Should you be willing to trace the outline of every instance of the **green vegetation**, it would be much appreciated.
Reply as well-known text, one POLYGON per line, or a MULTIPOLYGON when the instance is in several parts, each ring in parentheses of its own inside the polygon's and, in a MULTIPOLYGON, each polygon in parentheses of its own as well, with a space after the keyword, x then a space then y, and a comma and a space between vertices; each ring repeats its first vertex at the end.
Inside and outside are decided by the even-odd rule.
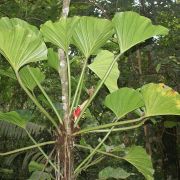
POLYGON ((179 4, 171 0, 158 2, 150 1, 116 1, 81 1, 75 0, 71 2, 67 0, 61 1, 56 0, 50 1, 4 1, 0 8, 0 16, 9 16, 0 18, 0 94, 0 137, 1 141, 0 152, 0 179, 47 179, 78 180, 111 179, 158 179, 179 178, 178 169, 180 165, 176 164, 172 169, 166 167, 162 146, 167 147, 170 142, 174 142, 171 149, 174 158, 169 157, 170 149, 166 152, 170 165, 170 159, 178 163, 178 147, 175 143, 178 136, 177 132, 179 125, 177 120, 180 114, 180 106, 179 81, 178 76, 180 71, 176 44, 178 37, 178 19, 176 15, 179 4), (175 142, 170 140, 167 132, 173 134, 175 142), (172 21, 169 20, 168 9, 172 11, 171 15, 172 21), (147 8, 152 8, 148 15, 147 8), (12 12, 9 7, 16 10, 12 12), (158 135, 152 132, 160 134, 160 140, 158 135), (161 140, 162 145, 157 143, 161 140))

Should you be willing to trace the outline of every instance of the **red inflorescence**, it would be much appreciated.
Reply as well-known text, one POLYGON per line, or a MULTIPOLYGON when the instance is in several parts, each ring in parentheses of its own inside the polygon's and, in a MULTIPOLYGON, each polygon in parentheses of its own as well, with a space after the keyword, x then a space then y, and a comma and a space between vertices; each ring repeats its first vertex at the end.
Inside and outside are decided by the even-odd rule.
POLYGON ((73 112, 73 116, 75 120, 78 118, 81 112, 81 108, 79 107, 77 107, 73 112))

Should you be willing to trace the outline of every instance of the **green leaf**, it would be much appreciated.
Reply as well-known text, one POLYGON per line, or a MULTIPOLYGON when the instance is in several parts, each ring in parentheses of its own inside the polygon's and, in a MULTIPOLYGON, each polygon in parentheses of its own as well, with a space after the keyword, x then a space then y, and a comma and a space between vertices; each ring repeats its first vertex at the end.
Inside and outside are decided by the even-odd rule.
POLYGON ((131 173, 129 173, 124 170, 125 169, 119 168, 105 167, 107 168, 105 168, 99 172, 99 179, 102 180, 106 180, 110 178, 119 179, 126 179, 131 175, 133 174, 131 173))
POLYGON ((0 29, 0 52, 6 59, 8 61, 15 71, 17 71, 23 66, 28 63, 33 62, 40 61, 46 59, 47 55, 47 50, 46 46, 37 30, 31 30, 31 25, 27 25, 25 22, 20 20, 20 19, 15 21, 15 24, 13 19, 4 18, 0 18, 0 26, 2 26, 0 29))
POLYGON ((8 17, 2 17, 0 21, 0 32, 2 28, 3 29, 5 30, 9 29, 12 29, 16 26, 20 26, 25 28, 31 31, 32 31, 37 35, 41 36, 41 34, 37 27, 36 27, 32 25, 31 25, 25 21, 17 18, 13 18, 9 19, 8 17))
POLYGON ((67 54, 69 46, 71 41, 75 26, 76 26, 79 19, 78 17, 74 17, 72 18, 62 18, 58 21, 54 23, 51 21, 47 21, 45 24, 41 25, 41 31, 44 37, 46 42, 50 42, 55 45, 63 49, 67 54))
POLYGON ((81 17, 78 23, 74 33, 73 36, 73 42, 76 47, 81 51, 83 55, 87 58, 91 55, 95 53, 99 48, 103 46, 112 35, 114 33, 113 29, 112 24, 109 20, 96 18, 94 17, 81 17))
POLYGON ((52 50, 54 49, 50 48, 48 50, 48 65, 58 71, 60 70, 58 70, 59 68, 59 64, 58 53, 52 50))
POLYGON ((41 163, 38 163, 34 161, 31 161, 28 166, 29 172, 38 171, 42 171, 44 169, 45 165, 41 163))
POLYGON ((25 127, 27 123, 27 121, 15 111, 10 111, 12 112, 8 112, 6 113, 0 112, 0 121, 5 121, 16 125, 22 128, 26 128, 25 127))
POLYGON ((140 93, 137 91, 131 88, 125 88, 127 87, 123 88, 122 88, 112 93, 107 96, 106 97, 105 101, 105 105, 115 113, 118 118, 120 118, 127 114, 128 113, 138 108, 143 106, 144 104, 140 93))
MULTIPOLYGON (((98 54, 94 60, 94 62, 88 66, 100 79, 102 79, 108 70, 111 64, 114 59, 114 54, 106 50, 103 50, 98 54)), ((110 92, 112 92, 118 89, 117 82, 117 81, 119 77, 120 73, 118 69, 118 64, 117 61, 114 65, 114 66, 109 75, 104 83, 106 85, 110 92)))
POLYGON ((40 171, 35 171, 28 180, 51 180, 51 175, 48 173, 40 171))
POLYGON ((122 158, 127 161, 137 168, 140 173, 142 173, 147 180, 151 180, 155 179, 153 177, 154 171, 152 165, 151 159, 149 155, 146 153, 145 149, 140 146, 135 146, 131 147, 129 151, 125 157, 122 158))
POLYGON ((140 89, 145 105, 146 113, 145 111, 146 116, 169 115, 180 115, 180 95, 175 91, 171 88, 167 86, 162 83, 157 84, 151 83, 146 85, 145 85, 140 89))
MULTIPOLYGON (((20 71, 19 73, 22 80, 22 81, 26 87, 32 91, 34 90, 34 89, 37 85, 37 84, 34 80, 31 74, 28 69, 28 67, 23 67, 20 71)), ((29 68, 34 75, 40 84, 45 78, 45 75, 41 72, 39 68, 37 68, 29 67, 29 68)))
POLYGON ((143 16, 140 16, 138 13, 129 11, 125 12, 116 13, 112 21, 114 25, 114 29, 115 28, 121 53, 123 53, 135 45, 144 41, 152 37, 159 35, 165 35, 168 33, 168 29, 162 26, 158 25, 152 25, 152 24, 151 20, 143 16))

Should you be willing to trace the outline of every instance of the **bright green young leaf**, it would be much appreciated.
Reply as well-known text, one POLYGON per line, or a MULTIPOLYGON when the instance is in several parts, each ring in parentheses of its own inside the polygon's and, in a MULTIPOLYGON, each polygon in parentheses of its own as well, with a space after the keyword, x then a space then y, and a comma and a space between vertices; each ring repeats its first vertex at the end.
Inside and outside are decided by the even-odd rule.
POLYGON ((154 171, 152 165, 151 159, 149 155, 146 153, 145 149, 140 146, 135 146, 131 147, 129 151, 125 157, 122 158, 127 161, 137 168, 140 173, 142 173, 147 180, 152 180, 154 179, 153 176, 154 171))
POLYGON ((16 125, 22 128, 25 128, 26 124, 27 123, 25 119, 19 115, 16 111, 12 111, 10 112, 4 113, 0 112, 0 121, 5 121, 16 125))
POLYGON ((7 24, 0 28, 0 52, 6 59, 8 61, 15 71, 17 71, 23 66, 28 63, 33 62, 40 61, 46 59, 47 55, 47 49, 45 44, 42 40, 41 36, 37 33, 37 30, 31 30, 31 26, 26 24, 24 21, 21 24, 21 20, 17 20, 16 23, 12 23, 12 20, 7 18, 6 19, 2 18, 0 20, 0 25, 5 24, 7 24), (11 28, 8 27, 11 26, 11 28))
POLYGON ((61 48, 66 52, 68 52, 68 49, 71 42, 72 37, 74 30, 74 29, 77 25, 77 23, 79 19, 78 17, 74 17, 72 18, 62 18, 58 21, 54 23, 51 21, 47 21, 45 24, 41 25, 41 31, 44 37, 46 42, 50 42, 55 45, 61 48))
MULTIPOLYGON (((31 74, 28 69, 28 67, 23 67, 20 71, 19 73, 22 80, 22 81, 26 87, 32 91, 34 90, 34 89, 37 85, 37 84, 34 80, 31 74)), ((29 67, 29 68, 34 75, 40 84, 45 78, 45 75, 41 72, 39 68, 37 68, 29 67)))
POLYGON ((48 50, 48 65, 58 71, 60 70, 58 70, 59 68, 59 64, 58 53, 52 50, 54 49, 50 48, 48 50))
POLYGON ((162 26, 158 25, 152 25, 152 24, 151 20, 143 16, 140 16, 138 13, 134 12, 126 11, 128 12, 123 12, 117 13, 114 17, 112 21, 116 32, 120 48, 121 53, 123 53, 135 45, 148 39, 155 36, 160 35, 165 35, 168 33, 168 29, 162 26))
POLYGON ((113 30, 112 23, 109 21, 105 19, 101 19, 93 17, 81 17, 75 29, 75 31, 73 37, 73 42, 76 47, 81 51, 86 58, 88 58, 90 55, 95 53, 99 48, 103 46, 112 35, 114 31, 113 30))
POLYGON ((143 100, 142 99, 141 94, 137 91, 131 88, 125 88, 127 87, 123 88, 122 88, 112 93, 107 96, 106 97, 105 101, 105 105, 115 113, 118 118, 120 118, 127 114, 128 113, 138 108, 143 106, 144 104, 143 100))
MULTIPOLYGON (((114 54, 106 50, 103 50, 98 54, 94 60, 94 62, 88 66, 100 79, 102 79, 108 70, 111 64, 114 59, 114 54)), ((106 85, 110 92, 112 92, 118 89, 117 82, 117 81, 119 77, 120 73, 118 69, 118 65, 116 61, 112 70, 104 83, 106 85)))
POLYGON ((133 174, 131 173, 129 173, 124 170, 125 169, 119 168, 105 167, 107 168, 105 168, 99 172, 99 180, 106 180, 110 178, 119 179, 126 179, 131 175, 133 174))
POLYGON ((151 84, 144 85, 140 90, 145 104, 146 112, 146 116, 168 115, 180 115, 180 95, 175 91, 171 88, 161 83, 159 84, 149 83, 151 84))

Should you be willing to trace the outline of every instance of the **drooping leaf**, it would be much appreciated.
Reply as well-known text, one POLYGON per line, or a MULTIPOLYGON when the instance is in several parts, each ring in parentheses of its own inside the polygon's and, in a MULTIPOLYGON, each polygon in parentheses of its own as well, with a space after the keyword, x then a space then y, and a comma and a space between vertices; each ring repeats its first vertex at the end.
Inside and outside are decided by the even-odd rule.
POLYGON ((144 85, 141 89, 141 93, 145 104, 146 112, 145 111, 146 116, 169 115, 180 115, 180 95, 175 91, 171 88, 167 86, 162 83, 156 84, 152 83, 144 85))
POLYGON ((8 112, 6 113, 0 112, 0 121, 4 121, 9 122, 18 126, 22 128, 25 128, 27 122, 26 119, 25 119, 19 115, 16 111, 10 111, 12 112, 8 112))
POLYGON ((74 30, 75 26, 76 26, 79 19, 78 17, 74 17, 72 18, 62 18, 58 21, 54 23, 51 21, 47 21, 45 24, 41 25, 41 31, 44 37, 46 42, 50 42, 55 45, 62 49, 66 52, 68 51, 68 47, 69 47, 74 30))
POLYGON ((135 146, 131 147, 129 151, 125 157, 122 158, 127 161, 137 168, 140 173, 142 173, 147 180, 152 180, 154 179, 153 176, 154 171, 152 165, 151 159, 149 155, 146 153, 145 149, 140 146, 135 146))
POLYGON ((168 33, 168 29, 162 26, 158 25, 152 25, 152 24, 151 20, 143 16, 140 16, 138 13, 134 12, 126 11, 128 12, 123 12, 117 13, 114 17, 112 21, 115 29, 119 44, 121 53, 123 53, 135 45, 148 39, 154 36, 161 35, 165 35, 168 33))
POLYGON ((49 173, 40 171, 34 171, 33 173, 28 180, 51 180, 51 175, 49 173))
POLYGON ((24 23, 24 20, 21 24, 21 20, 15 21, 17 22, 12 24, 13 20, 7 18, 3 18, 1 19, 0 20, 0 26, 3 24, 7 24, 0 28, 0 52, 6 59, 8 61, 15 71, 17 71, 23 66, 28 63, 33 62, 44 60, 46 59, 47 55, 47 49, 45 44, 42 40, 41 36, 37 32, 37 30, 30 30, 33 29, 29 27, 32 27, 26 23, 24 23), (8 27, 11 26, 11 28, 8 27))
POLYGON ((120 118, 127 114, 128 113, 138 108, 143 106, 144 104, 143 100, 142 99, 141 94, 137 91, 131 88, 125 88, 127 87, 123 88, 122 88, 112 93, 107 96, 106 97, 105 101, 105 105, 115 113, 118 118, 120 118))
POLYGON ((81 17, 75 29, 75 31, 73 35, 73 44, 81 51, 83 55, 87 58, 92 54, 94 54, 99 48, 103 46, 112 35, 114 31, 113 30, 112 23, 109 21, 105 19, 101 19, 93 17, 81 17))
POLYGON ((131 173, 129 173, 124 170, 125 169, 119 168, 105 167, 107 168, 105 168, 99 172, 99 179, 102 180, 106 180, 110 178, 119 179, 126 179, 131 175, 133 174, 131 173))
MULTIPOLYGON (((106 50, 103 50, 98 54, 94 60, 94 62, 88 66, 100 79, 102 79, 108 70, 111 64, 114 59, 114 54, 106 50)), ((120 73, 118 69, 118 65, 116 61, 109 75, 104 83, 106 85, 110 92, 112 92, 118 89, 117 82, 117 81, 119 77, 120 73)))
POLYGON ((58 71, 60 70, 58 70, 59 68, 59 61, 57 52, 54 52, 52 48, 49 48, 48 51, 48 65, 58 71))
MULTIPOLYGON (((34 80, 29 70, 28 71, 28 66, 27 68, 26 66, 22 68, 19 73, 23 83, 24 83, 24 85, 32 91, 34 90, 34 89, 37 85, 37 84, 34 80)), ((45 75, 41 72, 39 68, 37 68, 29 67, 29 68, 34 75, 40 84, 45 78, 45 75)))

